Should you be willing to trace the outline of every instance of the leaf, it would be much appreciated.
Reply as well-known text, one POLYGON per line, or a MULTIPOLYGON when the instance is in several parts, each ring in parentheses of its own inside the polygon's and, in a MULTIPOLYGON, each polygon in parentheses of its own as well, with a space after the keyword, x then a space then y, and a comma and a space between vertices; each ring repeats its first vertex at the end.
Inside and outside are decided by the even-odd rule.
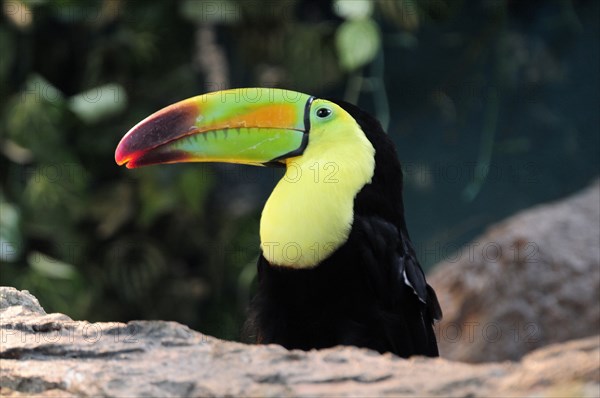
POLYGON ((371 16, 373 11, 373 0, 336 0, 333 6, 334 13, 340 17, 348 20, 361 19, 367 18, 371 16))
POLYGON ((27 261, 32 268, 39 273, 47 277, 59 279, 73 279, 77 274, 77 270, 73 265, 62 262, 39 252, 32 252, 27 257, 27 261))
POLYGON ((379 50, 381 43, 380 33, 377 24, 371 19, 363 19, 361 20, 352 20, 344 22, 337 30, 335 40, 341 67, 348 71, 353 71, 365 65, 373 60, 379 50))
POLYGON ((20 254, 22 246, 22 238, 19 226, 20 222, 20 212, 17 207, 7 202, 0 196, 0 261, 12 262, 17 260, 20 254))
POLYGON ((6 118, 3 120, 9 137, 19 146, 31 152, 36 160, 45 160, 51 162, 57 162, 57 152, 61 154, 67 149, 62 141, 65 134, 63 111, 65 103, 63 94, 54 86, 42 77, 31 73, 20 91, 11 96, 5 111, 6 118))
POLYGON ((87 124, 93 124, 120 113, 126 108, 127 102, 127 96, 124 87, 118 84, 109 84, 96 87, 69 98, 69 109, 87 124))

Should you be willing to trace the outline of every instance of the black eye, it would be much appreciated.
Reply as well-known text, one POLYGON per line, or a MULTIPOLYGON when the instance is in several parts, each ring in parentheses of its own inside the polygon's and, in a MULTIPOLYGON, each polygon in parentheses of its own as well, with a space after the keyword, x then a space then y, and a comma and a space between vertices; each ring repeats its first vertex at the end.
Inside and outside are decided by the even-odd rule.
POLYGON ((321 118, 325 118, 329 116, 332 112, 330 109, 326 108, 319 108, 316 112, 317 117, 321 118))

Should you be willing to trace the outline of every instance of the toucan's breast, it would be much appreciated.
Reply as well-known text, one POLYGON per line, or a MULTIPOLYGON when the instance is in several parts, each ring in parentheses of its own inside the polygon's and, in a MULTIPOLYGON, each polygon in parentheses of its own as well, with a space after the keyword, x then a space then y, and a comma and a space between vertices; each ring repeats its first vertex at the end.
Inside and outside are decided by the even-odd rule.
POLYGON ((285 176, 281 179, 270 196, 263 210, 260 224, 261 247, 268 262, 274 265, 296 268, 308 268, 316 266, 347 241, 354 218, 354 200, 359 191, 366 185, 370 183, 375 169, 375 150, 355 120, 338 106, 337 112, 343 112, 344 116, 337 118, 335 123, 318 127, 313 125, 310 132, 308 145, 302 156, 288 159, 285 176))

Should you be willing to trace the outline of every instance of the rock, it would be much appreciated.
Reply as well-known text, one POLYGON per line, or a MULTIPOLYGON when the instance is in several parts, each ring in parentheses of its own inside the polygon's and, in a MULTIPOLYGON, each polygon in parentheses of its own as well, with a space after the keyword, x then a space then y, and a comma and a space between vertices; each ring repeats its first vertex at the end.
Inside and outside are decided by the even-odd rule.
POLYGON ((0 292, 0 314, 7 310, 12 312, 11 316, 22 315, 29 313, 46 314, 44 310, 39 303, 36 297, 32 295, 26 290, 20 291, 11 287, 4 287, 0 292))
POLYGON ((592 186, 581 192, 559 202, 538 206, 520 213, 492 227, 484 234, 450 258, 437 266, 427 279, 437 292, 445 317, 437 327, 441 355, 448 359, 470 362, 517 360, 532 350, 549 344, 598 334, 600 327, 600 184, 597 180, 592 186))
POLYGON ((519 363, 466 364, 439 358, 414 357, 408 360, 353 347, 338 347, 317 351, 289 351, 277 345, 256 346, 224 341, 201 334, 175 322, 153 321, 135 321, 127 323, 91 323, 73 320, 61 314, 45 314, 28 293, 9 288, 0 288, 3 306, 0 315, 0 390, 3 395, 17 397, 40 395, 47 397, 134 396, 188 397, 193 396, 431 396, 571 396, 596 397, 600 391, 600 336, 547 347, 528 355, 519 363))

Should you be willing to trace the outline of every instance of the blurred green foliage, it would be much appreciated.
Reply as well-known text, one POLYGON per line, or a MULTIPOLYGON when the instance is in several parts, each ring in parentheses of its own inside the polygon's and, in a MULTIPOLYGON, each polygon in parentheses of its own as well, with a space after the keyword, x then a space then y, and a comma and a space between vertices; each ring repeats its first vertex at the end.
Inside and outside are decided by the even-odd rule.
MULTIPOLYGON (((546 95, 561 95, 555 88, 569 78, 561 61, 577 50, 573 36, 597 32, 597 19, 579 19, 599 9, 593 2, 548 1, 546 5, 520 5, 510 1, 396 0, 275 1, 267 0, 93 1, 3 0, 0 30, 0 272, 0 283, 32 291, 49 311, 62 311, 74 318, 92 320, 171 319, 223 338, 237 338, 253 287, 258 246, 258 222, 263 199, 281 174, 211 165, 180 165, 131 170, 117 168, 112 157, 118 140, 132 125, 164 105, 208 91, 241 86, 279 86, 319 95, 332 95, 360 103, 375 113, 392 134, 404 134, 400 154, 407 162, 407 197, 417 242, 434 239, 462 243, 486 224, 524 206, 577 189, 597 173, 597 139, 576 129, 583 124, 598 125, 585 104, 571 105, 582 110, 582 121, 557 123, 567 134, 565 158, 572 155, 578 178, 560 177, 569 186, 548 192, 540 176, 540 186, 527 187, 510 206, 487 210, 495 196, 502 202, 506 186, 497 185, 486 171, 452 186, 452 192, 431 173, 433 161, 455 153, 473 161, 471 168, 489 166, 494 155, 509 161, 537 158, 532 151, 540 146, 535 128, 529 131, 526 122, 512 135, 502 121, 510 120, 511 95, 525 87, 533 104, 546 95), (463 214, 447 200, 466 203, 463 214), (543 46, 544 40, 560 43, 549 51, 543 46), (537 20, 547 24, 529 29, 537 20), (457 213, 444 218, 451 206, 457 213), (422 117, 418 123, 406 114, 422 117), (459 130, 475 132, 460 135, 459 130)), ((530 109, 548 119, 548 109, 539 106, 530 109)))

